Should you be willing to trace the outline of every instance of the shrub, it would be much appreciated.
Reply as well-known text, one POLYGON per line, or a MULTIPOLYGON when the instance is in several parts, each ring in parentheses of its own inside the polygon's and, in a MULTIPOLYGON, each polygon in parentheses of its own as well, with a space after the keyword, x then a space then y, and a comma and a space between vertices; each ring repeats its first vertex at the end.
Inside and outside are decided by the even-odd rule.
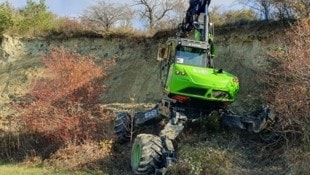
POLYGON ((11 27, 12 25, 13 27, 13 10, 11 6, 7 3, 2 3, 4 4, 0 4, 0 34, 4 31, 11 27))
POLYGON ((304 141, 309 142, 309 130, 310 122, 309 118, 310 114, 310 66, 310 58, 309 60, 310 50, 309 46, 310 44, 310 19, 300 20, 300 21, 285 33, 286 37, 282 40, 283 46, 278 48, 278 49, 270 54, 273 66, 269 71, 265 80, 269 86, 265 99, 274 106, 274 108, 279 115, 279 121, 276 129, 285 134, 294 134, 298 133, 298 135, 302 134, 304 141))
POLYGON ((38 34, 43 33, 47 31, 49 31, 55 27, 56 21, 56 16, 52 13, 48 11, 48 8, 45 3, 45 0, 40 0, 39 4, 31 0, 28 0, 27 3, 26 7, 20 9, 18 14, 16 15, 14 25, 14 29, 21 34, 38 34))
POLYGON ((32 89, 30 93, 31 103, 25 104, 17 107, 22 111, 19 118, 24 125, 25 132, 37 134, 57 143, 61 142, 77 144, 84 142, 85 140, 98 139, 98 137, 105 137, 109 136, 99 129, 101 124, 110 121, 108 117, 100 106, 99 101, 100 94, 104 91, 103 80, 106 76, 103 69, 109 66, 106 62, 101 68, 95 65, 92 58, 87 56, 83 56, 76 53, 67 51, 63 49, 51 49, 49 54, 43 57, 42 61, 46 68, 46 77, 42 79, 34 81, 32 89))
POLYGON ((59 23, 58 29, 57 29, 58 31, 63 33, 67 35, 68 35, 79 32, 83 32, 85 27, 77 20, 72 19, 65 17, 66 18, 61 18, 58 23, 59 23))

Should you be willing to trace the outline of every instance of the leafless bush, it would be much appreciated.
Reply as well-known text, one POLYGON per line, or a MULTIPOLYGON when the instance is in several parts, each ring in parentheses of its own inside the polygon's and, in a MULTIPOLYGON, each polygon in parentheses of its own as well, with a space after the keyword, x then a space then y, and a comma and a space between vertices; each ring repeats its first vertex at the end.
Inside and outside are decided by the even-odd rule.
POLYGON ((310 53, 310 19, 299 20, 297 24, 292 26, 285 34, 286 38, 282 40, 283 46, 279 47, 276 51, 270 53, 272 63, 274 63, 272 67, 269 71, 265 80, 270 87, 265 97, 268 102, 274 106, 274 108, 279 115, 279 122, 276 129, 280 131, 284 134, 294 134, 302 135, 306 142, 309 142, 309 138, 304 137, 309 134, 309 133, 310 119, 309 121, 310 111, 310 61, 309 57, 310 53))
POLYGON ((46 67, 46 73, 47 77, 33 82, 33 87, 30 93, 32 99, 31 103, 17 107, 21 112, 19 118, 24 125, 25 132, 38 134, 49 140, 56 142, 79 144, 87 140, 97 139, 99 134, 100 137, 108 137, 107 133, 99 129, 101 124, 110 120, 108 116, 104 112, 99 103, 99 96, 105 89, 102 83, 106 75, 103 70, 110 64, 105 64, 102 68, 95 65, 92 58, 87 56, 83 56, 76 53, 67 51, 63 49, 51 49, 49 54, 43 57, 42 61, 46 67))

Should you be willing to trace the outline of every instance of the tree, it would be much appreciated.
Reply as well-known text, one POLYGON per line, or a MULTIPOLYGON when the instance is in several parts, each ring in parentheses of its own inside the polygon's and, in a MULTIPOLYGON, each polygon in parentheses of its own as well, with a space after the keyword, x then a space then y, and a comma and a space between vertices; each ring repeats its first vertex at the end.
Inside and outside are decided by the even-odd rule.
POLYGON ((48 7, 46 5, 45 0, 40 0, 39 3, 36 2, 32 0, 27 0, 27 4, 24 8, 20 9, 20 16, 17 20, 16 24, 18 27, 22 32, 26 32, 30 30, 37 31, 41 31, 48 30, 54 27, 54 22, 56 18, 54 14, 48 11, 48 7))
POLYGON ((117 24, 121 24, 127 26, 131 25, 131 20, 133 17, 133 9, 129 8, 127 4, 117 4, 106 2, 106 0, 98 0, 96 4, 87 9, 86 10, 83 16, 83 20, 89 21, 95 28, 102 28, 105 30, 109 30, 117 24))
POLYGON ((299 18, 309 18, 310 16, 310 1, 306 0, 299 0, 291 1, 285 0, 291 3, 291 5, 292 9, 296 12, 299 18))
POLYGON ((158 25, 159 27, 164 20, 169 21, 170 17, 174 15, 175 16, 174 10, 180 10, 180 0, 134 0, 135 4, 135 5, 140 7, 138 10, 138 14, 141 19, 143 19, 147 20, 149 30, 155 29, 158 25))
POLYGON ((310 1, 308 0, 293 0, 295 1, 289 0, 237 0, 241 3, 253 9, 264 15, 264 19, 268 21, 271 17, 275 17, 277 19, 299 18, 309 18, 310 16, 310 10, 309 5, 310 7, 310 1))
POLYGON ((270 19, 272 10, 272 5, 271 0, 239 0, 239 2, 253 9, 254 10, 258 11, 260 14, 261 12, 264 17, 265 18, 263 19, 268 21, 270 19))
POLYGON ((274 14, 277 19, 281 19, 281 20, 285 19, 289 19, 294 18, 294 14, 293 10, 288 3, 289 2, 283 1, 279 1, 275 0, 271 3, 274 5, 275 9, 275 10, 274 14))
POLYGON ((237 24, 235 23, 242 24, 251 21, 253 21, 258 20, 257 16, 254 10, 250 9, 232 10, 226 11, 222 11, 220 7, 221 6, 213 6, 209 12, 211 21, 214 25, 237 24))
POLYGON ((210 17, 210 22, 211 22, 215 25, 219 25, 223 24, 224 20, 223 22, 223 17, 222 15, 220 6, 212 6, 210 9, 209 13, 210 17))
POLYGON ((232 24, 237 23, 241 24, 245 22, 254 21, 252 20, 257 20, 256 14, 253 10, 249 9, 245 9, 243 10, 233 10, 227 11, 222 14, 222 21, 223 21, 227 24, 232 24))
POLYGON ((48 11, 48 7, 46 5, 45 0, 40 0, 39 3, 35 3, 37 2, 31 0, 27 0, 27 4, 25 8, 20 11, 23 16, 28 17, 34 17, 38 15, 42 15, 41 14, 46 12, 48 11))
POLYGON ((309 18, 310 16, 310 10, 309 5, 310 7, 310 1, 306 0, 295 0, 293 1, 289 0, 271 0, 273 5, 277 8, 278 12, 278 16, 286 18, 293 18, 291 17, 298 18, 309 18))
POLYGON ((186 15, 186 11, 189 5, 188 0, 179 0, 179 3, 176 4, 173 9, 173 13, 174 15, 172 17, 172 21, 177 24, 181 23, 183 19, 184 19, 186 15))
POLYGON ((0 33, 1 33, 5 30, 11 27, 12 25, 13 27, 13 19, 12 17, 13 13, 13 9, 8 2, 3 2, 5 3, 0 4, 0 33))

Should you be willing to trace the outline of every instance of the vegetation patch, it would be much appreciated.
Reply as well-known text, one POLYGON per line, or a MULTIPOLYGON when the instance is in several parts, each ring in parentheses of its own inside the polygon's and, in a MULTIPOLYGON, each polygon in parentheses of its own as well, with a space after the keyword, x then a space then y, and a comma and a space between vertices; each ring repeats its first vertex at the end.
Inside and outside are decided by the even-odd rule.
POLYGON ((310 51, 309 47, 310 41, 310 20, 308 19, 298 21, 292 28, 291 28, 286 31, 286 37, 282 39, 282 44, 272 52, 270 52, 270 62, 272 63, 265 79, 265 82, 269 87, 265 98, 268 103, 272 105, 278 114, 279 123, 273 128, 280 132, 288 139, 292 141, 291 143, 297 145, 299 139, 309 146, 310 141, 309 138, 309 130, 310 122, 309 118, 310 114, 310 105, 309 101, 310 97, 310 89, 309 91, 310 83, 310 58, 309 60, 310 51))
POLYGON ((205 144, 199 144, 192 148, 192 145, 187 144, 182 147, 178 154, 180 155, 177 164, 175 165, 169 170, 171 174, 176 174, 174 175, 181 174, 211 174, 218 175, 233 174, 233 169, 235 156, 234 153, 222 149, 204 145, 205 144))
POLYGON ((113 137, 110 129, 111 115, 105 112, 99 101, 99 96, 105 89, 103 82, 106 76, 103 70, 111 65, 114 61, 108 61, 104 62, 99 66, 95 65, 92 57, 80 55, 76 53, 68 51, 62 48, 58 49, 51 49, 50 53, 42 58, 42 63, 46 66, 45 78, 33 80, 30 93, 15 100, 12 107, 19 112, 14 118, 15 127, 18 132, 8 133, 4 134, 1 140, 1 157, 5 159, 21 160, 29 156, 34 156, 39 155, 44 159, 50 156, 51 153, 63 146, 70 145, 76 145, 84 143, 88 141, 94 141, 113 137))
POLYGON ((86 140, 98 138, 98 135, 102 136, 106 133, 98 131, 100 120, 107 121, 108 118, 98 104, 98 96, 103 92, 104 88, 102 83, 105 76, 102 68, 96 66, 91 58, 87 57, 61 49, 52 49, 49 54, 43 58, 43 63, 46 67, 46 78, 34 81, 32 90, 27 98, 32 100, 30 103, 17 106, 20 111, 19 117, 24 125, 23 130, 29 133, 37 133, 50 140, 67 143, 74 143, 79 144, 86 140))

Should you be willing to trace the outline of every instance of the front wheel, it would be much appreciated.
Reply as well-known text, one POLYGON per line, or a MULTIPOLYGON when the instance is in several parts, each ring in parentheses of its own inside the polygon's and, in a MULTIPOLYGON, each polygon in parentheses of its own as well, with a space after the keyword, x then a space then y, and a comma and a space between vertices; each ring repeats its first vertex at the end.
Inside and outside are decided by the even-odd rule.
POLYGON ((156 169, 160 169, 164 166, 163 157, 163 147, 161 139, 157 136, 150 134, 141 134, 136 137, 136 138, 132 147, 131 156, 131 166, 134 174, 140 174, 138 175, 147 174, 154 174, 156 170, 156 169))

